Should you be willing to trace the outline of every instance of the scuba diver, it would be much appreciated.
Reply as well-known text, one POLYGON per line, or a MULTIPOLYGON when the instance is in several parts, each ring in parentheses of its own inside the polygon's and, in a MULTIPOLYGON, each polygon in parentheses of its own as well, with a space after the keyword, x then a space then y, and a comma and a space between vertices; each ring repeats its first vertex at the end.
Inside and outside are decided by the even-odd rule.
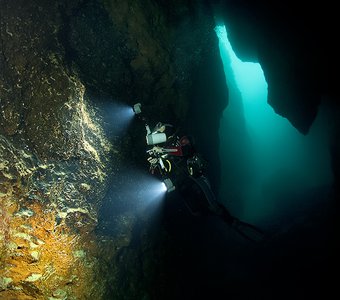
MULTIPOLYGON (((149 169, 150 173, 158 177, 163 181, 168 193, 175 191, 177 186, 178 193, 183 197, 186 206, 192 215, 196 216, 209 215, 214 215, 218 216, 227 224, 237 231, 240 235, 248 240, 257 242, 263 240, 264 234, 260 229, 253 225, 240 220, 232 215, 216 198, 206 174, 208 163, 201 154, 196 151, 193 138, 186 135, 179 137, 171 124, 166 124, 158 122, 152 130, 147 122, 145 123, 146 133, 146 142, 151 148, 145 151, 148 155, 149 169), (171 132, 170 136, 166 134, 167 129, 171 132)), ((134 107, 135 114, 141 114, 141 104, 137 103, 134 107)), ((146 118, 142 117, 142 121, 146 122, 146 118)))

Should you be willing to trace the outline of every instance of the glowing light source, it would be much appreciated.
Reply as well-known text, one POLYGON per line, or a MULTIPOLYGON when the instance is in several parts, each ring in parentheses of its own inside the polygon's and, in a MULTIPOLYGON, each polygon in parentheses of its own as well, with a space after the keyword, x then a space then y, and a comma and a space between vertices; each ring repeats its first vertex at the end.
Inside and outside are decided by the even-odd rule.
POLYGON ((149 203, 154 202, 159 200, 160 196, 164 195, 166 191, 162 182, 157 179, 150 177, 151 178, 144 177, 139 183, 140 189, 138 195, 140 199, 138 200, 144 203, 149 203))
POLYGON ((137 103, 133 106, 133 110, 135 114, 140 114, 141 112, 141 103, 137 103))
POLYGON ((160 188, 162 192, 166 192, 167 190, 167 188, 164 182, 161 182, 161 184, 160 188))
POLYGON ((126 172, 120 174, 121 178, 121 183, 118 188, 116 192, 122 195, 127 199, 131 200, 131 204, 137 207, 142 207, 147 206, 161 202, 167 191, 167 189, 163 181, 148 173, 135 170, 128 169, 124 171, 126 172))

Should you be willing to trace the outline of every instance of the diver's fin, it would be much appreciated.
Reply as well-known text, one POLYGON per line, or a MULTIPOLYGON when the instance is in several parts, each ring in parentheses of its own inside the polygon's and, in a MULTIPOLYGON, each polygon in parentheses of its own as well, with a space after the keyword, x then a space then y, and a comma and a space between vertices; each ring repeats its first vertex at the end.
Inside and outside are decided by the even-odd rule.
POLYGON ((255 242, 259 242, 263 241, 265 236, 264 232, 260 229, 253 225, 236 219, 233 223, 232 226, 241 236, 248 240, 255 242))

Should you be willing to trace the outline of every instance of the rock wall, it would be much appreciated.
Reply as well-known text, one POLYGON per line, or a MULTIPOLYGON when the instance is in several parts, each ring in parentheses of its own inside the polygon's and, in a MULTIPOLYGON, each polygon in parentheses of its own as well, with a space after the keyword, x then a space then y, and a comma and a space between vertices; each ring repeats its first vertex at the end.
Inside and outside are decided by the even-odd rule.
POLYGON ((1 266, 0 271, 0 299, 80 299, 92 295, 96 300, 103 297, 109 277, 102 278, 98 277, 102 268, 100 261, 115 253, 100 257, 100 252, 105 251, 105 247, 97 247, 102 242, 93 233, 98 221, 98 210, 107 189, 108 179, 115 159, 113 155, 115 148, 105 135, 100 114, 85 95, 86 88, 75 71, 68 67, 65 62, 64 49, 57 36, 62 24, 57 6, 46 3, 27 3, 23 1, 1 1, 0 112, 0 229, 1 266))
POLYGON ((107 108, 109 103, 116 101, 130 105, 138 101, 144 104, 148 115, 155 123, 160 121, 173 123, 184 131, 201 124, 194 132, 200 139, 206 137, 212 149, 217 149, 218 116, 225 104, 225 92, 216 92, 215 87, 226 90, 211 13, 202 2, 178 1, 174 5, 164 1, 150 1, 78 0, 49 3, 45 1, 0 0, 1 37, 0 42, 0 291, 0 299, 106 299, 113 297, 128 299, 155 297, 165 292, 154 288, 154 282, 166 284, 160 260, 164 251, 160 236, 155 242, 144 220, 137 220, 131 211, 112 210, 109 217, 120 230, 120 235, 104 234, 99 223, 101 208, 108 201, 114 208, 122 202, 133 204, 111 187, 120 185, 124 179, 118 175, 125 166, 126 159, 144 166, 145 162, 140 155, 145 128, 133 127, 122 139, 111 132, 107 108), (198 110, 189 109, 197 104, 208 110, 203 114, 198 110), (206 105, 216 100, 216 106, 206 105), (216 74, 214 67, 221 65, 216 74))

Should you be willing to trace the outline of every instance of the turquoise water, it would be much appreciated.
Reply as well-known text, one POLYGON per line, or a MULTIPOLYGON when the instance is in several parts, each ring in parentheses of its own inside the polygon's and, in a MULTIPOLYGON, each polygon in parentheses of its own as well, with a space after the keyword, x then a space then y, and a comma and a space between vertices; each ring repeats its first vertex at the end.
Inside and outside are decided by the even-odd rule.
POLYGON ((288 120, 277 114, 267 102, 267 84, 260 63, 242 62, 236 55, 229 41, 225 26, 217 26, 215 30, 219 39, 220 52, 224 67, 229 94, 229 104, 224 111, 220 124, 219 136, 221 141, 220 150, 220 155, 222 166, 220 198, 233 212, 243 218, 253 222, 272 217, 291 205, 298 205, 297 201, 304 201, 296 195, 304 191, 331 184, 332 174, 330 164, 330 156, 328 150, 328 134, 321 124, 322 112, 318 115, 308 135, 301 134, 288 120))

